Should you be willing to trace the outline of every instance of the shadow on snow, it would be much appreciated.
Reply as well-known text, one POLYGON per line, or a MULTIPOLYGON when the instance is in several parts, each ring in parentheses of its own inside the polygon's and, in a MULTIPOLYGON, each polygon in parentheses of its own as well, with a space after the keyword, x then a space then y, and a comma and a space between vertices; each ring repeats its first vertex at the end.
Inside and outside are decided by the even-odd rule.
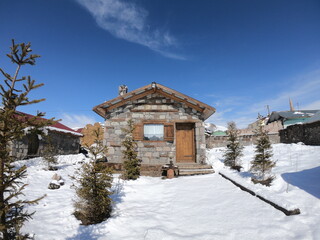
POLYGON ((296 186, 301 189, 318 198, 320 198, 320 184, 319 186, 320 178, 320 167, 316 167, 316 168, 309 169, 298 172, 290 173, 286 173, 282 174, 282 178, 287 182, 292 185, 296 186))
MULTIPOLYGON (((95 240, 101 237, 105 236, 105 233, 99 233, 99 226, 93 225, 87 226, 81 225, 78 227, 78 231, 76 235, 65 239, 68 240, 84 240, 82 239, 89 240, 95 240)), ((97 225, 99 225, 98 223, 97 225)))

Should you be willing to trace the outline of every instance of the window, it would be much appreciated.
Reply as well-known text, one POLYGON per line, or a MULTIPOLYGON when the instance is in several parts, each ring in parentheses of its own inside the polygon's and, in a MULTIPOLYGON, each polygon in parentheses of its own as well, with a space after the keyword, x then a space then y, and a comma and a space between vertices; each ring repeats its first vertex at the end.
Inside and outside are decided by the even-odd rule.
POLYGON ((133 137, 135 141, 144 141, 142 140, 149 141, 162 141, 173 142, 174 140, 174 123, 172 122, 168 123, 168 122, 161 123, 157 122, 156 123, 152 122, 141 122, 143 123, 139 123, 135 124, 135 128, 133 133, 133 137))
POLYGON ((157 141, 163 141, 164 139, 164 125, 162 124, 145 124, 144 127, 144 134, 143 138, 144 140, 157 141))

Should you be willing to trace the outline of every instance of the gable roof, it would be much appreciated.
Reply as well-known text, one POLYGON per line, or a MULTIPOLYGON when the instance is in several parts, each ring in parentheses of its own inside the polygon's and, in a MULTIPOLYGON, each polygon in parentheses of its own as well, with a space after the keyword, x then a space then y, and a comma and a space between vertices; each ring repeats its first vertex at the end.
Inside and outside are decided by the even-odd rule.
POLYGON ((286 111, 272 112, 267 123, 272 123, 270 122, 281 120, 285 121, 287 120, 296 119, 309 118, 315 115, 319 110, 298 110, 296 111, 286 111))
POLYGON ((93 110, 102 117, 105 118, 107 112, 115 108, 125 105, 127 102, 139 99, 143 97, 153 93, 157 93, 163 96, 174 100, 178 102, 183 102, 188 106, 202 113, 205 120, 212 115, 216 110, 212 107, 191 97, 188 96, 177 91, 157 83, 152 83, 150 84, 122 95, 98 105, 93 108, 93 110))
MULTIPOLYGON (((47 129, 54 131, 62 132, 67 133, 71 133, 69 134, 75 135, 80 137, 84 135, 74 130, 59 122, 55 122, 55 123, 49 126, 45 127, 47 129)), ((39 119, 39 121, 43 120, 47 120, 47 119, 39 117, 37 117, 33 115, 22 112, 19 112, 20 115, 21 113, 22 118, 19 119, 21 119, 28 120, 34 118, 37 120, 39 119)))
POLYGON ((311 123, 315 122, 320 121, 320 111, 317 112, 311 117, 304 122, 306 123, 311 123))

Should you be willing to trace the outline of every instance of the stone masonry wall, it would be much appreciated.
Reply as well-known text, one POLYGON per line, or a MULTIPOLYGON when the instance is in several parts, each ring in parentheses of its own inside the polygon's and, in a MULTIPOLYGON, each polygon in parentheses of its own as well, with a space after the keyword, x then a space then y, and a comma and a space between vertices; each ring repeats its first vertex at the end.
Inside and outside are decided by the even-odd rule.
POLYGON ((315 122, 306 124, 299 124, 288 126, 287 128, 280 131, 280 139, 281 143, 295 143, 302 142, 307 145, 320 145, 320 121, 315 122))
MULTIPOLYGON (((48 135, 51 139, 52 143, 56 148, 56 154, 59 155, 75 154, 79 153, 80 142, 80 138, 77 136, 71 134, 67 134, 53 131, 48 131, 48 135)), ((22 139, 11 144, 11 154, 14 158, 19 159, 24 159, 30 157, 29 155, 28 157, 28 139, 25 135, 22 139)), ((47 143, 44 137, 40 136, 39 137, 39 147, 36 156, 41 156, 42 153, 47 143)))
MULTIPOLYGON (((123 162, 123 156, 122 152, 124 148, 121 144, 124 139, 124 135, 122 129, 127 126, 127 120, 132 119, 136 124, 148 121, 151 123, 164 123, 193 122, 195 125, 195 136, 196 162, 204 161, 205 155, 205 137, 204 133, 205 129, 200 113, 184 104, 172 100, 155 93, 134 101, 129 102, 125 105, 114 109, 107 117, 105 124, 105 137, 104 141, 108 148, 108 153, 107 157, 109 162, 115 163, 119 163, 123 162)), ((176 160, 176 145, 175 140, 173 142, 163 141, 137 141, 137 145, 138 157, 142 160, 142 164, 167 164, 172 160, 175 164, 176 160)))
MULTIPOLYGON (((213 148, 222 147, 226 147, 228 143, 228 137, 226 136, 207 136, 206 139, 207 148, 213 148)), ((257 139, 256 135, 239 135, 239 140, 242 146, 247 146, 255 144, 257 139)), ((280 138, 278 133, 270 133, 269 136, 269 138, 272 144, 278 143, 280 142, 280 138)))

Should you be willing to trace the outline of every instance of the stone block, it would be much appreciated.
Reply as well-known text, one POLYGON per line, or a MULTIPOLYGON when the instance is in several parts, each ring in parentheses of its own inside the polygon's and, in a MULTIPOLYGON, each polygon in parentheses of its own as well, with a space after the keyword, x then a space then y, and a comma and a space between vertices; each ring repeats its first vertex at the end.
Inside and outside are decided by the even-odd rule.
POLYGON ((171 151, 171 148, 169 147, 165 147, 164 146, 163 151, 167 152, 171 151))
POLYGON ((160 153, 159 155, 159 152, 156 151, 152 153, 152 157, 159 157, 160 153))
POLYGON ((109 147, 108 150, 109 155, 110 154, 114 154, 115 152, 114 147, 109 147))
POLYGON ((184 108, 179 108, 179 112, 184 113, 186 112, 184 108))
POLYGON ((161 109, 163 110, 167 110, 168 108, 168 106, 166 105, 161 105, 161 109))
POLYGON ((167 157, 161 157, 161 155, 159 159, 158 159, 162 164, 166 164, 170 162, 170 159, 167 157))
POLYGON ((155 151, 156 150, 158 152, 164 151, 163 150, 163 148, 161 147, 156 147, 155 151))
POLYGON ((115 134, 119 135, 122 134, 122 130, 115 130, 115 134))
POLYGON ((148 115, 146 115, 145 118, 150 120, 155 119, 155 116, 150 114, 148 115))
POLYGON ((141 118, 142 116, 142 114, 138 113, 132 113, 132 118, 141 118))
POLYGON ((148 152, 150 151, 144 153, 144 157, 152 157, 152 152, 148 152))
POLYGON ((200 132, 198 127, 196 127, 195 131, 196 129, 195 133, 196 135, 200 135, 200 132))

